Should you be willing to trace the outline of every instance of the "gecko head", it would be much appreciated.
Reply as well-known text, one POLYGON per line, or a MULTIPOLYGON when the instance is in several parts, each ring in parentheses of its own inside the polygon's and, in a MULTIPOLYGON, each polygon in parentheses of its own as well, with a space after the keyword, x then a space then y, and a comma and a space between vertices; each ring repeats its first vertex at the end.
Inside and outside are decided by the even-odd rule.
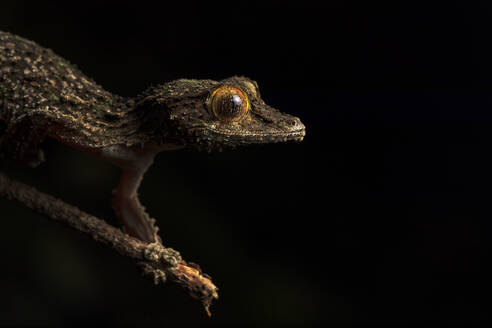
POLYGON ((291 141, 302 141, 305 134, 305 128, 299 118, 283 113, 267 104, 262 100, 257 83, 245 77, 233 77, 221 81, 203 80, 191 80, 183 79, 170 82, 153 88, 142 97, 142 101, 147 100, 151 105, 150 115, 147 120, 152 122, 154 129, 161 130, 162 139, 164 143, 174 140, 188 146, 209 151, 249 144, 291 141))

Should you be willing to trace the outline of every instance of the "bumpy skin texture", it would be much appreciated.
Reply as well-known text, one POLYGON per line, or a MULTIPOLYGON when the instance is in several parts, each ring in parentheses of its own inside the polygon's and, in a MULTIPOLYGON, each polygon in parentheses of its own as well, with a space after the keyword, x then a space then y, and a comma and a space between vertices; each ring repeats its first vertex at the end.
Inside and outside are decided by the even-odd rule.
POLYGON ((302 140, 306 131, 299 119, 268 106, 261 98, 257 83, 245 77, 232 77, 221 81, 180 79, 150 88, 135 98, 124 98, 106 91, 63 58, 33 42, 6 32, 0 32, 0 157, 9 158, 35 166, 44 159, 39 147, 45 137, 53 138, 71 146, 94 154, 112 162, 123 169, 122 177, 113 202, 116 214, 130 234, 145 241, 152 242, 159 240, 154 222, 143 210, 136 193, 144 173, 151 164, 154 156, 158 151, 189 147, 209 151, 249 144, 302 140), (248 97, 249 110, 239 120, 225 121, 217 118, 209 106, 215 90, 223 86, 238 89, 248 97))
POLYGON ((54 54, 51 50, 40 47, 35 43, 8 33, 0 32, 0 101, 2 105, 0 112, 0 117, 10 127, 23 120, 27 116, 47 123, 46 135, 70 144, 78 144, 90 147, 99 147, 116 143, 127 143, 137 142, 136 125, 129 122, 136 119, 132 114, 132 101, 123 98, 107 92, 64 59, 54 54), (130 140, 124 137, 130 135, 130 140))
POLYGON ((182 79, 149 89, 136 100, 137 108, 142 107, 147 115, 144 121, 153 126, 145 129, 163 132, 163 138, 195 147, 201 150, 217 150, 237 146, 258 143, 267 143, 294 140, 299 141, 303 139, 305 132, 304 127, 298 118, 282 113, 266 104, 261 98, 256 82, 244 77, 233 77, 218 82, 210 80, 188 80, 182 79), (214 90, 223 85, 236 86, 246 93, 251 104, 251 108, 243 118, 236 122, 224 122, 216 118, 207 106, 208 99, 214 90))
POLYGON ((178 80, 151 88, 135 99, 126 99, 106 91, 68 62, 51 51, 23 38, 0 31, 0 117, 10 127, 27 116, 44 121, 47 129, 43 129, 46 135, 68 144, 90 148, 95 148, 119 144, 129 146, 148 143, 158 145, 171 142, 206 150, 254 143, 299 140, 304 136, 304 128, 297 118, 284 114, 266 105, 261 98, 255 82, 243 77, 235 77, 218 82, 210 80, 178 80), (207 107, 206 102, 212 91, 223 84, 237 86, 247 93, 251 102, 251 110, 245 118, 232 124, 223 122, 214 117, 207 107))

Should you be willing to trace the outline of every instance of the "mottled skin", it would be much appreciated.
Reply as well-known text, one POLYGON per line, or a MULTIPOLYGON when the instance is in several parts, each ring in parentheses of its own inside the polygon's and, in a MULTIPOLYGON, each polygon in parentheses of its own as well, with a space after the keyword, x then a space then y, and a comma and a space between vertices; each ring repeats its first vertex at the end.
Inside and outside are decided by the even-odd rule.
POLYGON ((181 79, 150 88, 135 98, 124 98, 106 91, 68 62, 51 51, 23 38, 0 31, 0 123, 4 124, 0 132, 0 156, 36 166, 44 159, 39 145, 46 137, 56 139, 66 144, 108 160, 123 169, 122 178, 112 200, 115 213, 129 234, 147 242, 158 241, 157 229, 138 201, 137 190, 143 175, 152 162, 155 155, 160 151, 190 147, 200 150, 213 151, 247 144, 276 142, 292 140, 301 141, 306 130, 298 118, 282 113, 266 104, 261 98, 257 83, 245 77, 233 77, 221 81, 181 79), (230 86, 240 89, 246 94, 250 104, 249 110, 239 121, 229 122, 220 119, 209 109, 208 102, 214 90, 222 86, 230 86))

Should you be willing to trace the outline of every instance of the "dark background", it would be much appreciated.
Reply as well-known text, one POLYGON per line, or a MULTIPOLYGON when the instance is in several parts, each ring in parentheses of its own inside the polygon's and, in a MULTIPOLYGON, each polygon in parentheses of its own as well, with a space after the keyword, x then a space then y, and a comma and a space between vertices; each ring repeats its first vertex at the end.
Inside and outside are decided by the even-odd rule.
MULTIPOLYGON (((0 29, 31 39, 65 57, 110 91, 132 97, 150 85, 183 77, 220 79, 233 75, 245 75, 258 81, 266 103, 300 117, 308 129, 303 143, 254 146, 212 155, 185 150, 160 154, 144 180, 139 194, 151 215, 157 218, 165 244, 182 252, 186 259, 200 264, 220 288, 220 300, 212 307, 213 317, 208 319, 199 304, 173 285, 155 286, 142 277, 131 261, 77 233, 5 200, 0 200, 2 267, 0 271, 0 325, 93 323, 114 324, 225 324, 260 325, 424 323, 484 323, 489 315, 484 300, 490 297, 490 279, 484 269, 490 260, 486 242, 490 233, 492 62, 492 6, 486 2, 472 1, 421 2, 331 1, 324 5, 282 2, 260 5, 238 0, 223 6, 184 2, 34 2, 11 1, 0 4, 0 29)), ((49 140, 44 147, 49 161, 33 171, 1 164, 9 174, 116 224, 110 208, 110 192, 117 182, 119 171, 108 164, 49 140)))

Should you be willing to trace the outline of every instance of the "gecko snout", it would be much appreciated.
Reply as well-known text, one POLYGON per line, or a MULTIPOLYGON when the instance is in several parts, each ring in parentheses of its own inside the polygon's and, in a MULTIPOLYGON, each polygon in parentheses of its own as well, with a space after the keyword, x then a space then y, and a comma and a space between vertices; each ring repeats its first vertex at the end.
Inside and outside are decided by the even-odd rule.
POLYGON ((289 114, 289 117, 284 120, 283 124, 282 124, 284 129, 288 131, 288 133, 292 135, 296 141, 302 141, 302 140, 305 135, 305 127, 304 125, 298 117, 290 116, 289 114))

